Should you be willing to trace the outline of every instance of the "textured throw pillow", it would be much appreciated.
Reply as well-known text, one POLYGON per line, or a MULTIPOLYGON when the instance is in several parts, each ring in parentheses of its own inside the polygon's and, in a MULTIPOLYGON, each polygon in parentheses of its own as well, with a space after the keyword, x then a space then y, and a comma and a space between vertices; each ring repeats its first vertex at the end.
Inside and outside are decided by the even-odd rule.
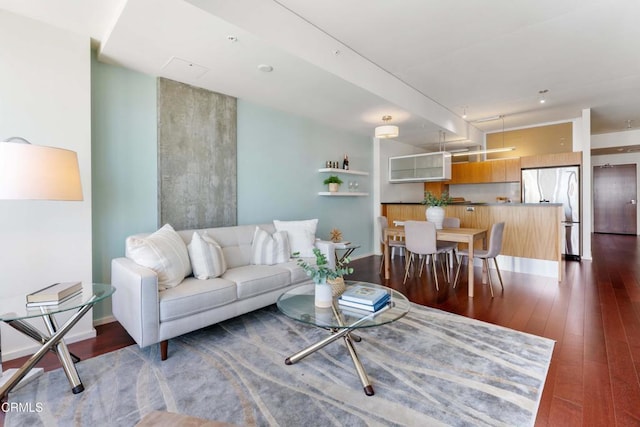
POLYGON ((287 233, 283 231, 277 231, 272 235, 259 227, 256 227, 252 243, 252 252, 251 263, 259 265, 272 265, 289 261, 291 253, 287 233))
POLYGON ((158 285, 160 290, 177 286, 187 276, 191 274, 191 265, 186 245, 182 239, 168 223, 156 232, 144 238, 132 237, 127 238, 126 243, 126 250, 129 257, 138 264, 154 270, 158 276, 158 285))
POLYGON ((283 221, 275 220, 273 221, 276 231, 286 231, 288 236, 291 253, 295 253, 298 252, 300 257, 314 257, 313 249, 315 244, 315 237, 318 219, 311 219, 313 220, 291 221, 283 221))
POLYGON ((196 232, 194 232, 190 243, 188 246, 188 251, 191 261, 193 273, 196 278, 202 280, 218 277, 225 272, 227 267, 222 249, 218 243, 206 233, 201 236, 196 232))

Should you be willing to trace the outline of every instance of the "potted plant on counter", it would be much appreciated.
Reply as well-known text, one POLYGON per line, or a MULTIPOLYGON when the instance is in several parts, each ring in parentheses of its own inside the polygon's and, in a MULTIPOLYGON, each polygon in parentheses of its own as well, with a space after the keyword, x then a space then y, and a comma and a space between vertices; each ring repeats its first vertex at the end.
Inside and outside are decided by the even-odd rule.
POLYGON ((329 191, 332 192, 338 192, 340 184, 344 183, 343 182, 339 177, 335 175, 330 176, 324 180, 324 184, 329 186, 329 191))
POLYGON ((435 223, 437 229, 442 229, 442 226, 445 215, 445 211, 443 207, 448 205, 452 200, 447 191, 441 193, 439 196, 428 191, 424 193, 422 204, 427 205, 426 214, 427 221, 435 223))

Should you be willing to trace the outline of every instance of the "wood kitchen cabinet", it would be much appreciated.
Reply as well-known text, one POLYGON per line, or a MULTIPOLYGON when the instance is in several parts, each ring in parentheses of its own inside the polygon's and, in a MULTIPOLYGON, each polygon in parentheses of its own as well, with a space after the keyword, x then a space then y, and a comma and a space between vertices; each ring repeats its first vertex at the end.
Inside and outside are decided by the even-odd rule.
POLYGON ((512 182, 520 181, 520 160, 517 158, 513 159, 499 159, 480 162, 458 163, 452 164, 452 178, 449 184, 466 184, 489 183, 512 182))

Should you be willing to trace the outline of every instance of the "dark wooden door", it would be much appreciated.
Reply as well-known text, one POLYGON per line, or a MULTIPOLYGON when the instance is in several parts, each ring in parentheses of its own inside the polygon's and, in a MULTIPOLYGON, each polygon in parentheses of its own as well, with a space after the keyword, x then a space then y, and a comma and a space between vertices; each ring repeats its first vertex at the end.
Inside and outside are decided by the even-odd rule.
POLYGON ((630 234, 637 235, 636 212, 637 206, 636 167, 635 163, 626 165, 613 165, 597 166, 593 168, 593 193, 594 215, 594 232, 599 233, 630 234))

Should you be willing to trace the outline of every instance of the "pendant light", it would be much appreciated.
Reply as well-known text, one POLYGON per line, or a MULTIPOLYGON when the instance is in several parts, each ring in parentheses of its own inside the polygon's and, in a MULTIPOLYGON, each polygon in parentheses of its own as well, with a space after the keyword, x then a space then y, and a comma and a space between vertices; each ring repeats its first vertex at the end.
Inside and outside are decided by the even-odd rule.
POLYGON ((399 130, 398 126, 392 125, 387 124, 393 118, 389 114, 382 117, 384 124, 375 128, 375 138, 384 139, 394 138, 399 136, 399 130))

